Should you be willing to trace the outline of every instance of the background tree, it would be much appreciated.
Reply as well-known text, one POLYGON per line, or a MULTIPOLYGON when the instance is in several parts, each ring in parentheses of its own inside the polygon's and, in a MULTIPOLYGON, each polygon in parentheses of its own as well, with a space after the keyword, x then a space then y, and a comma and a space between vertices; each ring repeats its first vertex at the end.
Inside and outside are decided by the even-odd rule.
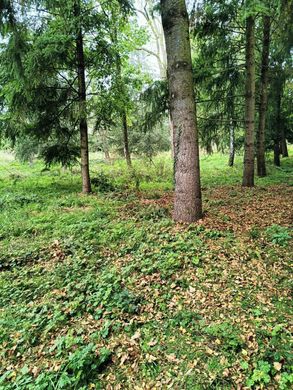
POLYGON ((229 149, 229 166, 234 165, 235 146, 241 141, 243 124, 244 90, 243 91, 244 80, 243 39, 244 35, 242 27, 238 25, 239 13, 238 2, 233 1, 228 3, 207 0, 195 5, 192 14, 193 60, 194 76, 197 95, 199 134, 201 146, 205 149, 208 154, 212 153, 214 146, 223 151, 229 149))
MULTIPOLYGON (((20 60, 25 71, 22 78, 18 78, 18 88, 15 88, 15 76, 13 72, 13 67, 9 70, 10 80, 4 80, 6 87, 10 92, 11 98, 9 102, 6 95, 6 105, 10 113, 23 115, 22 128, 17 136, 21 138, 21 133, 29 133, 34 137, 39 138, 44 146, 42 155, 48 164, 58 161, 66 164, 65 157, 71 160, 76 158, 77 134, 81 134, 79 143, 82 172, 83 192, 88 193, 91 189, 89 176, 87 106, 87 90, 88 96, 92 96, 92 92, 98 84, 105 83, 106 78, 111 75, 111 64, 114 54, 109 45, 110 36, 108 27, 112 23, 109 10, 119 5, 122 14, 129 11, 129 2, 111 2, 111 5, 102 3, 103 8, 95 7, 89 2, 71 0, 67 2, 39 2, 43 8, 25 8, 26 14, 38 18, 39 22, 36 28, 26 21, 26 25, 29 30, 29 34, 27 38, 27 49, 20 60)), ((7 118, 7 122, 12 123, 13 118, 7 118)))
POLYGON ((259 116, 258 128, 257 137, 257 174, 261 177, 266 176, 265 151, 265 123, 267 111, 268 75, 269 57, 270 37, 271 21, 270 16, 267 15, 263 17, 263 30, 262 53, 261 67, 260 88, 260 93, 259 116))
POLYGON ((246 17, 246 80, 245 91, 246 95, 245 102, 245 133, 244 156, 244 166, 242 184, 243 186, 250 187, 254 186, 254 144, 255 104, 255 35, 255 20, 253 14, 246 17))

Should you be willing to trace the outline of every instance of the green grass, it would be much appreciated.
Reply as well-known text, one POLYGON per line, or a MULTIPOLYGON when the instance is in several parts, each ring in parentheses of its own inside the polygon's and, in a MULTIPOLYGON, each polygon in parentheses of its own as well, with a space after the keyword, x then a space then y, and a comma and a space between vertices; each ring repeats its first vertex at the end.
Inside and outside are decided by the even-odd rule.
POLYGON ((168 154, 158 156, 151 162, 134 159, 135 174, 139 181, 139 191, 132 173, 128 172, 123 160, 105 164, 97 155, 92 156, 92 177, 98 178, 94 194, 87 196, 80 194, 81 185, 78 167, 64 172, 57 167, 42 172, 43 164, 36 161, 32 166, 15 162, 9 154, 1 153, 0 162, 0 389, 102 389, 106 388, 141 389, 228 389, 244 386, 251 388, 290 389, 293 381, 289 323, 292 313, 290 303, 290 265, 292 246, 289 213, 292 206, 293 158, 283 159, 281 168, 273 167, 269 159, 267 178, 257 179, 255 189, 241 189, 242 157, 237 155, 235 167, 228 168, 226 155, 203 156, 201 162, 205 219, 188 227, 172 223, 171 219, 173 182, 171 160, 168 154))

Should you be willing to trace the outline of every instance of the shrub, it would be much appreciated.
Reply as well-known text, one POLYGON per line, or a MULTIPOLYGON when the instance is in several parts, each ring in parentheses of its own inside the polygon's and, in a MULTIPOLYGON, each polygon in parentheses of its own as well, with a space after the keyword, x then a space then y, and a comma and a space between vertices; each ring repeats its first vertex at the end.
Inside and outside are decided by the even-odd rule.
POLYGON ((287 227, 281 226, 274 224, 272 225, 266 229, 265 233, 268 240, 274 244, 280 245, 282 246, 286 246, 291 238, 291 236, 287 227))

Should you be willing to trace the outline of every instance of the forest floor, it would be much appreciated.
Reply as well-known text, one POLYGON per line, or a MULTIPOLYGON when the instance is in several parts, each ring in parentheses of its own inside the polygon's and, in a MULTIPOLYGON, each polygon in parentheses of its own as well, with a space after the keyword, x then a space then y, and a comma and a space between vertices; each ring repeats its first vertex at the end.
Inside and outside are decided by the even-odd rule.
POLYGON ((226 156, 216 154, 202 159, 203 204, 205 215, 198 223, 188 226, 173 223, 171 219, 172 195, 172 173, 170 159, 166 156, 156 157, 152 163, 134 160, 140 189, 136 190, 131 175, 121 161, 106 164, 96 158, 92 162, 95 192, 88 196, 80 194, 80 181, 77 167, 71 172, 62 172, 56 167, 42 173, 42 163, 20 164, 1 153, 0 161, 0 389, 244 389, 248 388, 289 389, 293 382, 290 322, 293 313, 290 304, 290 261, 292 257, 292 240, 293 158, 282 159, 282 168, 268 167, 269 177, 256 180, 256 188, 241 189, 242 157, 237 157, 235 168, 226 167, 226 156))

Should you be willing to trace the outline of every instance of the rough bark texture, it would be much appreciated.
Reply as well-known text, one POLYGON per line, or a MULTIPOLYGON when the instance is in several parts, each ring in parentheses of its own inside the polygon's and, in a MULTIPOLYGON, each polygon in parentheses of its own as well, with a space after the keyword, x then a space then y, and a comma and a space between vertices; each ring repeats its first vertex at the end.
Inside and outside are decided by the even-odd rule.
POLYGON ((189 35, 189 23, 185 0, 161 0, 161 4, 162 22, 164 31, 166 46, 168 67, 167 68, 170 102, 170 110, 174 131, 175 156, 174 160, 175 180, 174 219, 176 221, 192 223, 202 217, 202 207, 200 179, 199 154, 195 104, 193 85, 191 55, 189 35))
MULTIPOLYGON (((79 26, 78 28, 76 40, 76 50, 77 70, 78 82, 79 104, 79 113, 80 117, 79 121, 80 133, 81 160, 82 189, 83 193, 91 193, 91 184, 89 170, 89 161, 88 138, 88 130, 86 110, 86 93, 85 70, 82 29, 79 26)), ((75 5, 75 16, 79 18, 80 12, 80 8, 78 2, 75 5)))
POLYGON ((263 37, 262 58, 261 67, 260 90, 260 95, 259 118, 258 130, 257 137, 257 173, 260 178, 266 176, 265 151, 265 122, 267 107, 267 100, 268 78, 269 53, 270 39, 270 16, 264 16, 263 21, 263 37))
POLYGON ((255 22, 253 17, 249 16, 246 20, 246 101, 245 106, 245 139, 244 162, 244 167, 242 185, 248 187, 254 186, 254 139, 255 107, 255 57, 254 53, 255 41, 255 22))

